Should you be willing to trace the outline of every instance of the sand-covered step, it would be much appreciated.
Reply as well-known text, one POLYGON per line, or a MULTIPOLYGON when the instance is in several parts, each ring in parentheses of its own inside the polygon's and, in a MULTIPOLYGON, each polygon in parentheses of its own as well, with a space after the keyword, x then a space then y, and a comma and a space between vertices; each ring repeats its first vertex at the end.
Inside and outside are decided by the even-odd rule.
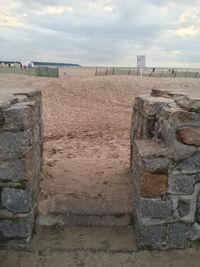
POLYGON ((46 207, 47 208, 40 213, 37 221, 38 225, 42 225, 49 226, 56 225, 79 226, 125 226, 131 224, 132 220, 132 207, 131 203, 129 199, 109 200, 86 200, 70 199, 65 200, 57 200, 49 201, 46 207))
POLYGON ((135 240, 132 226, 120 227, 75 227, 71 226, 67 227, 60 226, 54 227, 47 227, 41 226, 36 228, 36 233, 33 238, 29 248, 32 250, 41 250, 50 249, 54 250, 77 251, 81 250, 88 251, 102 251, 125 252, 130 252, 136 250, 135 240))

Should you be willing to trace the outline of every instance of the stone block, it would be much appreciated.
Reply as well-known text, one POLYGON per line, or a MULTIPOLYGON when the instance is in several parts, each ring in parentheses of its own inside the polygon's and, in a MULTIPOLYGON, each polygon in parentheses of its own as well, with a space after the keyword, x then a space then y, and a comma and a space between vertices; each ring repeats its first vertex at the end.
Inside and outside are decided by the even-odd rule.
POLYGON ((193 127, 200 127, 200 114, 193 112, 189 112, 182 109, 176 106, 176 107, 168 109, 169 110, 171 115, 171 119, 176 127, 187 126, 189 125, 193 127))
MULTIPOLYGON (((195 112, 200 113, 200 99, 198 95, 197 98, 190 97, 192 96, 190 95, 185 96, 187 95, 179 97, 178 96, 175 100, 176 104, 182 108, 186 110, 191 112, 195 112)), ((191 92, 192 94, 192 89, 191 92)))
POLYGON ((141 197, 137 200, 136 201, 136 206, 138 217, 141 219, 147 219, 145 218, 154 219, 167 219, 172 216, 172 204, 170 200, 163 200, 159 199, 141 198, 141 197))
POLYGON ((30 217, 17 220, 0 220, 0 241, 4 241, 7 239, 16 239, 20 238, 24 239, 30 237, 31 237, 34 225, 34 215, 33 213, 30 217))
POLYGON ((179 172, 173 171, 172 170, 169 174, 168 185, 168 192, 172 194, 180 194, 178 195, 185 194, 192 194, 194 190, 195 179, 195 175, 191 175, 183 174, 179 172))
POLYGON ((135 235, 136 237, 137 247, 141 249, 161 249, 165 247, 166 238, 167 234, 167 229, 166 225, 145 225, 137 223, 136 222, 135 229, 135 235))
POLYGON ((176 164, 170 166, 169 172, 174 171, 178 173, 191 175, 195 174, 199 174, 200 172, 200 153, 198 152, 199 153, 195 153, 193 156, 189 157, 188 158, 181 161, 176 164))
POLYGON ((41 170, 42 164, 42 149, 40 144, 38 144, 29 152, 27 154, 24 158, 20 159, 3 161, 0 161, 0 182, 18 182, 23 183, 27 181, 30 181, 34 176, 39 174, 41 170))
POLYGON ((41 142, 41 129, 40 124, 36 124, 35 126, 34 124, 33 132, 33 136, 34 142, 35 144, 41 142))
POLYGON ((0 133, 0 160, 5 160, 17 158, 25 156, 27 152, 31 149, 31 147, 33 144, 33 134, 31 130, 29 129, 25 131, 13 132, 4 132, 0 133))
POLYGON ((168 249, 175 248, 184 248, 186 247, 188 242, 187 233, 189 229, 189 225, 188 224, 178 223, 168 224, 168 230, 167 247, 168 249))
POLYGON ((161 108, 162 108, 175 101, 169 98, 157 97, 156 98, 149 95, 139 95, 141 96, 137 96, 135 99, 134 107, 139 110, 143 113, 147 115, 154 116, 157 114, 159 114, 161 108))
POLYGON ((158 143, 157 141, 150 139, 146 139, 148 140, 136 140, 133 144, 133 149, 132 153, 133 153, 132 157, 134 157, 137 162, 138 167, 140 172, 161 173, 167 173, 170 160, 165 156, 166 152, 166 148, 163 142, 158 143))
POLYGON ((5 188, 2 190, 1 199, 1 203, 3 207, 10 211, 18 213, 29 213, 33 208, 34 204, 33 193, 33 189, 31 188, 25 189, 5 188))
POLYGON ((189 214, 190 208, 190 202, 183 200, 179 200, 178 205, 179 216, 182 217, 187 216, 189 214))
POLYGON ((182 127, 176 130, 176 135, 177 139, 184 143, 184 144, 191 145, 200 146, 200 127, 182 127))
POLYGON ((197 195, 196 204, 196 219, 199 224, 200 222, 200 194, 197 195))
POLYGON ((200 239, 200 224, 196 223, 194 223, 191 228, 187 235, 187 237, 190 239, 188 240, 195 241, 199 241, 200 239))
POLYGON ((140 192, 142 196, 147 197, 155 197, 161 195, 166 192, 167 188, 167 186, 168 176, 164 174, 156 174, 148 173, 144 173, 142 174, 141 175, 141 179, 140 192))
POLYGON ((26 167, 25 160, 24 160, 18 159, 20 160, 16 160, 10 161, 0 162, 0 180, 1 182, 16 181, 20 181, 28 179, 28 174, 26 171, 26 167))
POLYGON ((18 103, 13 105, 7 109, 5 109, 2 111, 2 115, 4 120, 3 127, 5 129, 12 130, 16 129, 19 130, 23 130, 29 128, 32 124, 31 108, 24 103, 18 103))

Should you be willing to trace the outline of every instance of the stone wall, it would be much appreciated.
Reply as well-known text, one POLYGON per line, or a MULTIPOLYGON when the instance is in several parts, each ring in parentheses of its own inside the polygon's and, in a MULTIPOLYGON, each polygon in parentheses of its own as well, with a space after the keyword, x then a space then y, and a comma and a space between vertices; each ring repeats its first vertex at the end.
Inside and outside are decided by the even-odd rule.
POLYGON ((39 186, 42 163, 42 133, 41 110, 41 95, 39 91, 30 89, 0 89, 0 247, 23 247, 30 240, 34 226, 37 210, 37 204, 39 192, 39 186))
POLYGON ((133 181, 134 211, 134 223, 138 248, 147 249, 162 249, 183 248, 187 246, 191 243, 200 239, 200 94, 191 90, 159 90, 153 89, 150 95, 141 95, 136 97, 133 109, 133 113, 131 127, 131 165, 133 181))

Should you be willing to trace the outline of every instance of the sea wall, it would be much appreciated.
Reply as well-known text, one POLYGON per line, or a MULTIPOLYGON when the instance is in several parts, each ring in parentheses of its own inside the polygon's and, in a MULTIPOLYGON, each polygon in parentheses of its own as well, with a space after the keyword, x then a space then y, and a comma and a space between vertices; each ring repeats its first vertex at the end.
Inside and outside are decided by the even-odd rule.
POLYGON ((159 90, 153 89, 150 95, 141 95, 136 97, 134 105, 131 126, 131 164, 133 184, 133 203, 134 207, 133 216, 137 245, 140 249, 161 249, 184 248, 193 242, 200 240, 200 94, 191 89, 183 90, 159 90))
POLYGON ((38 90, 28 89, 9 89, 0 89, 0 247, 6 248, 13 247, 19 248, 26 246, 31 237, 34 227, 37 211, 37 205, 39 193, 40 176, 42 165, 42 126, 41 115, 42 111, 41 98, 41 94, 38 90))

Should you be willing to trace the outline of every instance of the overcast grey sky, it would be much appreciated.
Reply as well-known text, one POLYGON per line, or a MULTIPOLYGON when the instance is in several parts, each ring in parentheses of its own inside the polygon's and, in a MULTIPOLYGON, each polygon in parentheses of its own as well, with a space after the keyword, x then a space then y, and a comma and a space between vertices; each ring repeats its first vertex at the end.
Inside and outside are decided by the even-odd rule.
POLYGON ((147 66, 200 67, 200 0, 181 0, 177 1, 167 0, 55 0, 0 0, 0 60, 27 60, 78 63, 82 65, 127 66, 136 66, 136 55, 146 54, 147 58, 147 66))

